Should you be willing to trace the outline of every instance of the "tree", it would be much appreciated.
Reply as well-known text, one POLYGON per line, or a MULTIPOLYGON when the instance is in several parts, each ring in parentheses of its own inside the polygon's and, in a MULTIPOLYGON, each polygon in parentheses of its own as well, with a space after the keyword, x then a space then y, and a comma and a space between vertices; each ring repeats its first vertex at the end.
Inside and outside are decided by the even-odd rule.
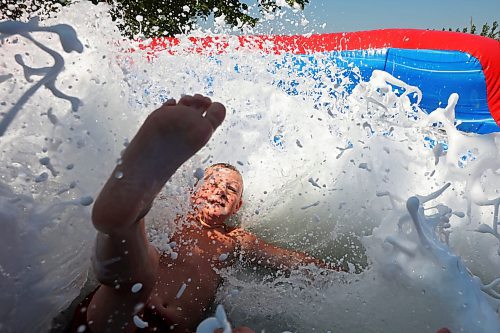
MULTIPOLYGON (((141 34, 145 37, 170 36, 191 31, 195 25, 198 19, 206 19, 213 14, 215 18, 221 20, 234 27, 255 26, 259 19, 249 13, 249 5, 238 0, 144 0, 140 1, 130 0, 99 0, 114 4, 111 12, 113 18, 122 20, 119 26, 128 37, 141 34)), ((285 5, 292 6, 302 9, 310 0, 258 0, 257 5, 260 12, 275 12, 285 5)))
POLYGON ((498 26, 498 22, 496 21, 494 21, 490 30, 488 33, 487 37, 489 37, 495 39, 500 40, 500 31, 497 31, 498 26))
MULTIPOLYGON (((500 41, 500 31, 497 31, 498 27, 498 22, 494 21, 491 26, 487 23, 484 24, 481 29, 480 35, 486 37, 492 38, 500 41)), ((469 30, 471 34, 476 34, 477 28, 475 24, 473 22, 471 16, 470 23, 470 27, 466 27, 461 30, 462 32, 467 33, 469 30)), ((460 30, 458 27, 455 31, 459 32, 460 30)), ((450 27, 447 31, 453 31, 450 27)), ((445 27, 441 30, 445 31, 445 27)))
MULTIPOLYGON (((126 36, 132 37, 140 35, 144 37, 169 36, 182 33, 187 33, 193 29, 198 19, 206 19, 212 14, 217 20, 221 20, 233 27, 255 26, 259 19, 250 13, 250 8, 247 1, 233 0, 90 0, 95 4, 105 1, 111 5, 111 14, 114 20, 118 20, 118 26, 126 36)), ((303 10, 309 0, 255 0, 259 13, 273 13, 285 6, 289 6, 303 10)), ((34 10, 30 5, 19 5, 17 0, 3 0, 0 4, 2 11, 2 19, 20 19, 25 13, 34 10)), ((57 11, 61 5, 67 5, 72 0, 24 0, 34 5, 40 12, 57 11)))
POLYGON ((476 27, 474 23, 473 25, 473 21, 471 16, 470 21, 470 32, 471 34, 475 34, 476 32, 476 27))

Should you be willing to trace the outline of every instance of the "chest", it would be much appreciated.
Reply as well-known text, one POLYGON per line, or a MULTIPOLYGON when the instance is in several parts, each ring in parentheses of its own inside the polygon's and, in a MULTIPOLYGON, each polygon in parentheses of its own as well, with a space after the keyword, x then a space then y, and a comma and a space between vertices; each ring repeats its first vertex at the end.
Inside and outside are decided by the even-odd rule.
POLYGON ((219 270, 232 265, 236 259, 238 247, 235 240, 221 233, 210 231, 192 232, 183 230, 183 232, 173 236, 171 246, 172 252, 161 254, 157 280, 148 302, 148 313, 154 315, 155 318, 160 318, 162 323, 173 323, 186 327, 190 327, 200 321, 213 303, 217 290, 223 278, 219 275, 219 270))
POLYGON ((238 255, 238 243, 232 238, 223 233, 216 230, 203 230, 186 231, 181 234, 175 235, 173 239, 175 244, 172 250, 176 253, 176 256, 185 258, 185 261, 190 261, 199 265, 204 266, 204 262, 217 268, 221 268, 233 265, 238 255))

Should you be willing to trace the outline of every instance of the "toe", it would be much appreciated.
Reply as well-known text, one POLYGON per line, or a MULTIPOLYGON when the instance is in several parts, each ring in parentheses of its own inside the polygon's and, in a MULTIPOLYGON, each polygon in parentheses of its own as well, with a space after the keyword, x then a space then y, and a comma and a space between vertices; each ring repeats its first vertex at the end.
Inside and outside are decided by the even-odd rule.
POLYGON ((176 104, 176 100, 172 98, 168 99, 163 105, 164 106, 175 106, 176 104))
POLYGON ((222 123, 224 119, 226 114, 226 110, 224 106, 221 103, 215 102, 210 105, 206 111, 205 117, 211 124, 213 128, 214 129, 215 129, 222 123))
POLYGON ((210 98, 199 94, 196 94, 193 96, 192 107, 194 107, 200 111, 203 112, 209 108, 212 102, 210 98))
POLYGON ((189 95, 183 95, 179 101, 179 105, 180 104, 187 106, 191 106, 193 104, 194 98, 193 96, 189 95))

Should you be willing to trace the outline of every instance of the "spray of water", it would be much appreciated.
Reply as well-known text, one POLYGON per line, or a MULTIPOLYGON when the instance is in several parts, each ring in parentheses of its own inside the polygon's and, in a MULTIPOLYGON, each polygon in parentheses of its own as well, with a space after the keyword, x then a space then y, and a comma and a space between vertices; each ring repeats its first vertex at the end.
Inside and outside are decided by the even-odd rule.
POLYGON ((150 239, 167 252, 169 248, 168 235, 176 215, 186 210, 188 191, 195 181, 196 170, 215 162, 230 162, 240 169, 245 180, 244 206, 237 222, 273 243, 308 252, 351 269, 349 273, 330 273, 310 267, 285 276, 246 265, 221 271, 226 282, 217 295, 233 326, 244 325, 268 331, 319 332, 432 332, 445 325, 455 332, 497 332, 500 326, 498 315, 500 274, 498 219, 500 178, 498 169, 500 137, 496 134, 482 136, 460 133, 453 127, 454 107, 459 96, 452 94, 447 107, 426 116, 418 107, 421 91, 377 70, 369 82, 362 82, 348 94, 346 70, 332 65, 324 55, 301 60, 300 71, 295 58, 284 55, 268 55, 249 50, 229 53, 215 56, 193 55, 182 51, 189 41, 183 37, 175 55, 164 52, 149 60, 140 52, 128 52, 134 43, 121 38, 104 7, 78 3, 63 9, 59 19, 24 24, 0 22, 2 42, 0 50, 2 106, 0 213, 3 231, 0 236, 1 329, 7 332, 47 331, 53 316, 66 307, 79 292, 87 274, 94 233, 90 220, 88 207, 119 158, 119 154, 150 111, 170 97, 178 98, 182 94, 203 93, 225 104, 229 115, 210 143, 179 170, 160 195, 148 220, 150 239), (22 320, 29 312, 31 321, 22 320))

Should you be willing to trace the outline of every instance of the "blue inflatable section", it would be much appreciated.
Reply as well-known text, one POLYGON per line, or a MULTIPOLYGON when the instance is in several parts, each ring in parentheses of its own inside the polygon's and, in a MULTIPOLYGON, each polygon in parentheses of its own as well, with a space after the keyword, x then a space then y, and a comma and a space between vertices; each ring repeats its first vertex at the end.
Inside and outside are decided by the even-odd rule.
MULTIPOLYGON (((276 65, 278 69, 284 67, 297 72, 304 76, 311 75, 318 81, 316 88, 320 88, 325 77, 333 81, 338 81, 343 79, 329 72, 326 63, 335 64, 338 68, 345 69, 343 76, 350 78, 347 89, 349 93, 360 80, 368 81, 374 70, 382 70, 387 72, 410 85, 418 87, 422 92, 423 96, 419 106, 426 112, 431 112, 437 108, 446 106, 449 96, 453 93, 459 93, 459 101, 455 109, 456 117, 462 123, 457 127, 463 131, 483 134, 500 131, 500 127, 493 120, 488 108, 486 92, 486 82, 481 64, 476 58, 466 53, 457 51, 419 50, 409 49, 387 48, 389 49, 330 52, 317 55, 292 55, 293 69, 285 62, 276 65)), ((295 82, 287 82, 286 89, 289 93, 296 94, 299 83, 295 82)))

